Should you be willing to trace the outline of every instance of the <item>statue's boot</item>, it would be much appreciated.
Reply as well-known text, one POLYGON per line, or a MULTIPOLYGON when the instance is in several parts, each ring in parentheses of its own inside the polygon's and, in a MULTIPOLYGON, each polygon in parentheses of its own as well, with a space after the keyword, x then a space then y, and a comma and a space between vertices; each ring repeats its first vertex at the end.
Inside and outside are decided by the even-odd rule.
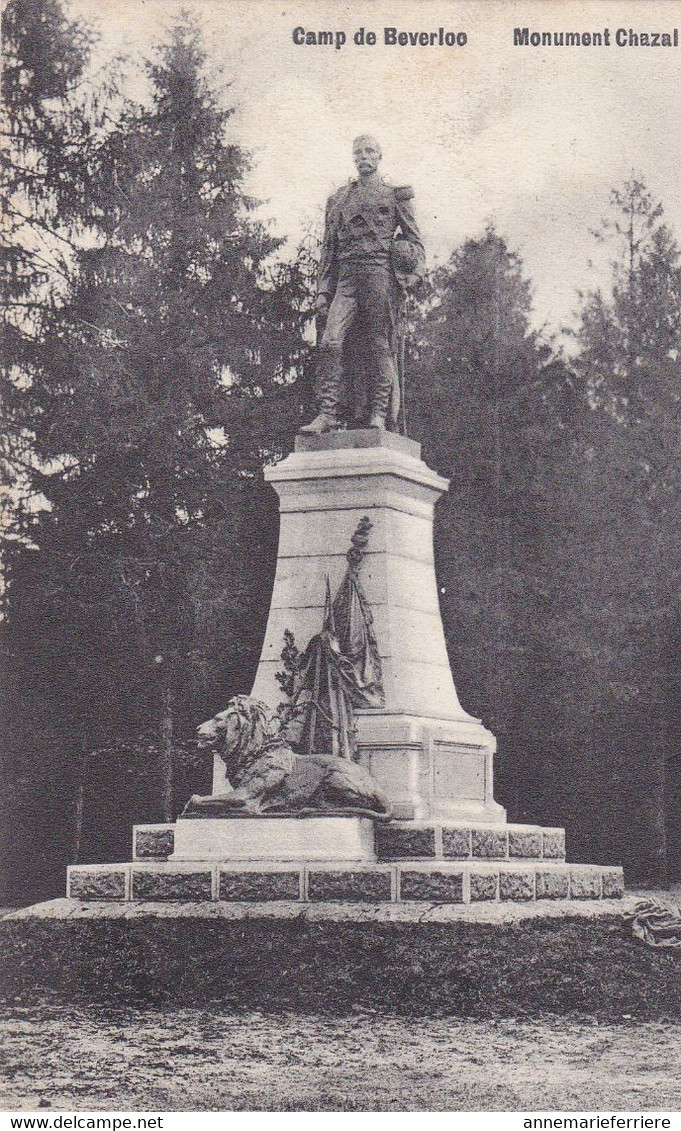
POLYGON ((390 405, 393 387, 397 382, 397 373, 389 335, 385 332, 377 334, 374 345, 375 353, 375 366, 370 383, 370 408, 369 427, 381 430, 386 430, 386 419, 390 405))
POLYGON ((299 431, 304 434, 322 434, 337 426, 338 422, 336 415, 322 410, 310 423, 301 427, 299 431))
POLYGON ((310 422, 299 429, 302 434, 322 434, 338 425, 338 410, 341 394, 343 378, 341 347, 322 347, 319 364, 318 381, 318 415, 310 422))
POLYGON ((372 392, 368 427, 386 431, 386 418, 389 406, 392 383, 390 371, 386 373, 379 373, 378 378, 374 380, 372 392))

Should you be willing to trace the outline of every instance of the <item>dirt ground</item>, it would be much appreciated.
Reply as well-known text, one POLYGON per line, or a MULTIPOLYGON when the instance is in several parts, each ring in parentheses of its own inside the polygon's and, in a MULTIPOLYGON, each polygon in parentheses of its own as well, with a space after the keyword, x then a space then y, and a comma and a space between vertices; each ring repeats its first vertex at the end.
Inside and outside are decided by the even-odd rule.
MULTIPOLYGON (((104 1110, 171 1111, 208 1110, 436 1111, 517 1110, 540 1111, 681 1111, 681 1021, 640 1022, 625 1015, 615 1025, 551 1015, 538 1019, 469 1020, 448 1017, 402 1018, 358 1009, 347 1017, 255 1012, 234 1014, 215 1002, 204 1008, 118 1008, 59 1004, 47 995, 43 1001, 6 1008, 0 1014, 1 1109, 69 1111, 104 1110)), ((668 903, 681 903, 681 886, 673 891, 635 893, 644 899, 654 895, 668 903)))
POLYGON ((681 1107, 681 1023, 636 1023, 623 1017, 619 1025, 600 1025, 551 1017, 542 1021, 512 1020, 402 1019, 363 1012, 344 1018, 305 1017, 291 1014, 228 1014, 220 1010, 67 1010, 48 1006, 18 1007, 4 1014, 0 1048, 7 1081, 0 1104, 4 1110, 51 1109, 55 1111, 114 1110, 162 1111, 221 1110, 561 1110, 678 1111, 681 1107))

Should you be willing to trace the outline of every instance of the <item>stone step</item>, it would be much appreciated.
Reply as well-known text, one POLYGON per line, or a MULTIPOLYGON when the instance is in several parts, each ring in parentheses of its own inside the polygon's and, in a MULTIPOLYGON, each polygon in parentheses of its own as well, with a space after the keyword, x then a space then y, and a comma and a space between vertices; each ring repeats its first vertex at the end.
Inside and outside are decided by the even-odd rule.
POLYGON ((71 866, 68 870, 67 896, 74 901, 221 902, 257 903, 285 900, 299 902, 403 903, 408 902, 451 904, 487 902, 527 902, 547 900, 594 900, 620 898, 624 891, 622 868, 606 866, 570 864, 548 859, 539 861, 413 861, 367 864, 312 863, 296 864, 252 863, 246 866, 220 862, 135 861, 131 863, 71 866))
POLYGON ((390 861, 414 859, 483 860, 532 861, 536 860, 565 861, 565 831, 561 828, 544 828, 536 825, 514 824, 493 825, 456 822, 408 821, 393 821, 375 826, 376 853, 379 860, 390 861))
POLYGON ((175 833, 175 825, 171 823, 160 824, 137 825, 133 827, 133 833, 132 856, 133 860, 160 859, 166 858, 174 853, 175 833))
MULTIPOLYGON (((410 821, 395 821, 387 823, 377 823, 375 827, 376 854, 379 861, 443 859, 448 860, 544 860, 558 862, 565 860, 565 831, 561 828, 519 824, 492 825, 455 822, 410 821)), ((175 850, 175 825, 171 824, 137 825, 133 831, 133 860, 167 859, 175 850)))

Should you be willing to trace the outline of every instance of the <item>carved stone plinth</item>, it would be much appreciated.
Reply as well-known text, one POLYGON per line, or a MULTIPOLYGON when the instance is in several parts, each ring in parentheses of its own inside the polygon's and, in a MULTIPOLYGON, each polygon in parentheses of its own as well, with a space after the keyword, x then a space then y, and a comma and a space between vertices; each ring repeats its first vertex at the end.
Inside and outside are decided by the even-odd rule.
POLYGON ((280 817, 181 819, 174 825, 174 844, 171 860, 271 861, 375 861, 374 838, 374 820, 360 816, 280 817))
POLYGON ((199 903, 256 905, 286 902, 306 905, 342 903, 357 904, 534 904, 605 901, 621 898, 624 890, 622 868, 568 863, 565 858, 565 834, 562 828, 449 821, 379 821, 355 817, 260 818, 180 820, 173 825, 136 826, 133 838, 133 861, 127 864, 75 865, 68 869, 67 895, 78 903, 176 904, 199 903))
MULTIPOLYGON (((350 538, 365 514, 373 524, 368 545, 359 577, 371 609, 382 667, 386 706, 357 713, 360 758, 387 793, 399 818, 435 817, 504 822, 506 813, 493 799, 493 755, 497 746, 493 734, 459 704, 444 639, 433 560, 433 506, 449 484, 421 460, 419 443, 375 428, 298 437, 294 454, 264 472, 279 494, 281 521, 277 567, 266 634, 252 695, 275 709, 283 697, 274 674, 282 669, 281 653, 286 628, 292 631, 301 650, 322 626, 327 573, 334 593, 343 577, 350 538)), ((224 790, 224 767, 216 760, 213 791, 224 790)))
MULTIPOLYGON (((212 904, 219 915, 240 904, 250 913, 267 904, 297 917, 301 907, 334 918, 334 905, 372 905, 375 915, 390 904, 396 914, 427 916, 427 905, 481 909, 499 904, 533 906, 539 916, 545 908, 609 903, 623 896, 622 868, 566 863, 564 829, 507 824, 505 812, 493 799, 494 736, 459 704, 447 657, 439 607, 432 548, 433 508, 448 483, 423 464, 417 443, 373 429, 299 438, 295 453, 265 473, 281 500, 281 528, 276 576, 265 641, 252 694, 275 710, 283 696, 274 674, 281 669, 285 629, 293 631, 300 650, 322 629, 327 573, 334 592, 344 575, 349 542, 365 514, 372 523, 368 548, 360 566, 361 583, 373 618, 385 692, 385 706, 356 712, 359 758, 392 801, 394 820, 325 815, 231 817, 199 814, 171 825, 136 826, 133 836, 133 861, 127 864, 73 866, 68 872, 68 895, 75 904, 94 904, 102 916, 114 905, 153 907, 212 904)), ((214 795, 227 791, 223 762, 215 758, 214 795)))
POLYGON ((496 750, 496 741, 493 734, 476 721, 436 720, 429 718, 364 711, 357 714, 360 759, 390 798, 395 816, 399 818, 469 820, 502 823, 506 820, 505 811, 493 798, 493 756, 496 750))

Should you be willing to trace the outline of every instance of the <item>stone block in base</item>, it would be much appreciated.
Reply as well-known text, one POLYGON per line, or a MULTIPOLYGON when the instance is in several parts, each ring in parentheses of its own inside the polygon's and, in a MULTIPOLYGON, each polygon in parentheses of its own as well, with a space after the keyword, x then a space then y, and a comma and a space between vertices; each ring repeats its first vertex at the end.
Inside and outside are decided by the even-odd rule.
POLYGON ((434 857, 436 853, 435 830, 433 826, 419 827, 407 823, 393 822, 376 826, 376 849, 379 859, 409 859, 434 857))
POLYGON ((539 858, 542 854, 542 829, 525 829, 521 827, 508 826, 508 850, 509 858, 539 858))
POLYGON ((543 846, 543 857, 547 859, 565 860, 565 830, 561 828, 545 828, 542 830, 543 846))
POLYGON ((471 869, 470 876, 470 897, 470 902, 489 901, 496 901, 498 896, 498 881, 499 877, 497 872, 478 872, 471 869))
POLYGON ((507 829, 473 829, 472 834, 472 854, 474 858, 495 859, 506 859, 508 852, 507 829))
POLYGON ((301 897, 300 871, 241 871, 221 869, 219 877, 218 898, 225 901, 254 902, 287 900, 298 901, 301 897))
POLYGON ((392 877, 390 868, 379 870, 377 867, 371 870, 355 870, 351 871, 331 870, 308 870, 307 881, 307 899, 311 902, 338 901, 365 902, 375 902, 390 901, 392 897, 392 877))
POLYGON ((133 830, 133 859, 165 859, 174 852, 174 825, 147 825, 145 826, 135 826, 133 830))
POLYGON ((534 899, 535 892, 534 879, 534 870, 506 869, 502 867, 499 873, 499 901, 528 901, 534 899))
POLYGON ((571 867, 570 872, 570 898, 575 899, 600 899, 602 894, 601 877, 600 870, 596 868, 578 867, 571 867))
POLYGON ((374 820, 364 816, 329 816, 315 817, 266 817, 179 819, 175 827, 175 847, 172 860, 265 861, 281 862, 296 861, 346 861, 371 862, 376 859, 374 847, 374 820))
POLYGON ((622 897, 624 893, 624 881, 622 869, 618 867, 603 868, 601 873, 602 879, 602 899, 609 899, 613 898, 618 899, 622 897))
POLYGON ((111 900, 126 900, 126 869, 124 865, 119 867, 96 865, 80 868, 74 865, 67 870, 67 894, 69 898, 82 901, 111 900))
POLYGON ((463 903, 463 871, 456 872, 439 870, 431 868, 421 870, 409 869, 402 867, 400 871, 400 900, 405 901, 424 901, 436 903, 463 903))
POLYGON ((443 827, 442 832, 442 850, 444 858, 461 859, 468 859, 471 855, 471 830, 466 828, 451 828, 443 827))
POLYGON ((569 870, 554 867, 537 870, 536 875, 536 899, 568 899, 570 894, 569 870))
POLYGON ((132 899, 154 902, 173 901, 193 902, 212 900, 212 870, 177 870, 165 869, 160 865, 155 869, 132 869, 132 899))

